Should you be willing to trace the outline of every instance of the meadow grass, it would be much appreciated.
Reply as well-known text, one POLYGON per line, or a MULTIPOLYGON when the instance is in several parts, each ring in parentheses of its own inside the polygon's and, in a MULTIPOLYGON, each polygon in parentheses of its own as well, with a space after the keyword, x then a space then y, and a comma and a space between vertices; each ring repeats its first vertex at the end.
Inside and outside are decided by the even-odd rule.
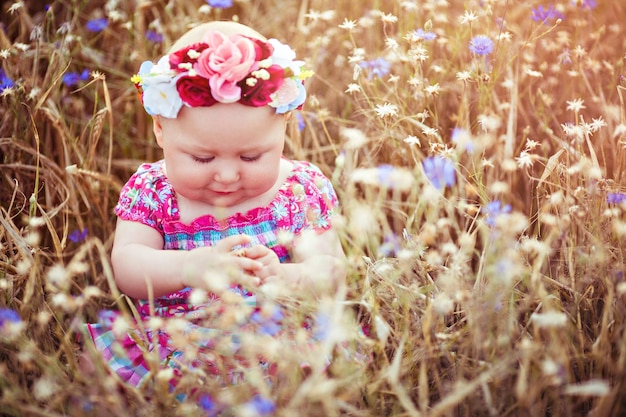
MULTIPOLYGON (((622 28, 626 7, 622 1, 555 0, 550 3, 503 0, 335 0, 235 0, 231 7, 216 8, 200 1, 107 1, 1 2, 0 11, 0 414, 4 416, 212 415, 219 408, 224 415, 337 416, 619 416, 626 411, 626 283, 624 279, 626 123, 624 64, 626 49, 622 28), (143 60, 160 58, 176 38, 196 23, 217 19, 234 19, 291 45, 316 73, 307 83, 310 100, 290 121, 286 156, 313 161, 332 179, 342 204, 336 223, 350 264, 347 284, 331 299, 286 302, 299 318, 323 314, 320 346, 307 346, 297 329, 292 344, 257 334, 245 335, 243 356, 268 358, 277 366, 278 380, 268 386, 259 368, 250 366, 242 383, 224 387, 202 370, 184 369, 176 392, 167 389, 173 371, 156 367, 148 382, 138 390, 121 384, 94 355, 92 373, 84 372, 78 361, 84 322, 97 322, 100 310, 119 309, 129 321, 133 312, 115 286, 108 258, 115 225, 113 210, 121 187, 140 162, 161 158, 146 114, 129 79, 143 60), (200 389, 207 394, 199 400, 179 396, 200 389), (299 373, 303 361, 312 366, 307 378, 299 373)), ((167 329, 189 356, 196 353, 176 322, 152 321, 146 326, 167 329)), ((227 329, 237 318, 238 302, 232 301, 230 313, 215 317, 212 326, 227 329)), ((228 358, 228 345, 217 343, 216 352, 228 358)))

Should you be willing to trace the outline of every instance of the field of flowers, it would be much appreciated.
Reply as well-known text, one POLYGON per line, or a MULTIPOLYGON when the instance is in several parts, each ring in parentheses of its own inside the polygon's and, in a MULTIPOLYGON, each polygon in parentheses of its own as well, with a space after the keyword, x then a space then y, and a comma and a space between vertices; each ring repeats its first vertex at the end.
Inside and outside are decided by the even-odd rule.
MULTIPOLYGON (((626 42, 623 30, 626 2, 605 0, 359 0, 234 0, 38 1, 0 1, 0 416, 229 416, 619 416, 626 412, 626 104, 626 42), (308 104, 289 121, 286 156, 315 162, 332 180, 342 205, 337 224, 349 262, 348 281, 332 299, 285 302, 302 317, 316 316, 320 346, 284 343, 272 337, 275 316, 260 317, 261 332, 244 337, 245 355, 268 357, 277 367, 277 380, 268 385, 257 366, 246 367, 242 383, 223 386, 201 370, 183 369, 177 389, 169 392, 172 369, 156 369, 139 390, 121 384, 94 355, 91 370, 79 363, 80 352, 95 353, 88 345, 80 347, 85 323, 98 321, 102 310, 119 310, 129 319, 133 313, 114 283, 108 257, 116 220, 112 210, 121 187, 140 162, 161 158, 150 124, 130 79, 144 59, 157 60, 181 34, 198 22, 234 19, 291 45, 316 73, 307 82, 308 104)), ((224 330, 237 318, 237 304, 215 321, 224 330)), ((186 343, 175 322, 153 321, 146 326, 165 328, 186 343)), ((219 354, 229 357, 225 344, 219 354)))

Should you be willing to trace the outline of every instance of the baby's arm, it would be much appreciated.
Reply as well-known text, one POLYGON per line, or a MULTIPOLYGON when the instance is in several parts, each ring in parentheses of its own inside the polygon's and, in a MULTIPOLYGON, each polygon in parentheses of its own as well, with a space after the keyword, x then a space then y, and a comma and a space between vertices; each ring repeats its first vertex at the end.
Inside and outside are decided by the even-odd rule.
POLYGON ((189 251, 179 250, 163 250, 163 236, 156 230, 142 223, 118 219, 111 259, 117 286, 127 295, 134 298, 148 299, 150 295, 158 297, 183 289, 188 286, 207 288, 204 272, 210 268, 218 267, 223 270, 244 271, 254 271, 261 268, 261 263, 248 258, 236 256, 232 251, 232 247, 249 243, 249 237, 242 235, 232 236, 224 239, 214 246, 198 248, 189 251))

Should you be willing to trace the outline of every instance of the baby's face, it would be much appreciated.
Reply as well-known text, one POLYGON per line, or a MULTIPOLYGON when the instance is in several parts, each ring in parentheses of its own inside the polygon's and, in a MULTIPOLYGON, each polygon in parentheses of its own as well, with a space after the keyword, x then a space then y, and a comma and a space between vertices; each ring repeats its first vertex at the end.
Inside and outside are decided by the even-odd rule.
POLYGON ((214 207, 233 207, 261 196, 273 188, 279 177, 280 162, 284 146, 286 117, 274 114, 274 109, 266 107, 249 107, 236 103, 231 104, 216 104, 210 107, 183 108, 176 119, 159 118, 155 122, 155 133, 159 145, 163 148, 166 163, 167 175, 177 195, 183 196, 187 199, 214 207))

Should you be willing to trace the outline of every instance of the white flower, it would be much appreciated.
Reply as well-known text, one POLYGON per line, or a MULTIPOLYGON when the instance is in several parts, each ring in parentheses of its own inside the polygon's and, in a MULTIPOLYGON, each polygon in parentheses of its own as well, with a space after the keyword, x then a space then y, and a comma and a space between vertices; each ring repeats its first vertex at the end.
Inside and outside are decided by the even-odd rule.
POLYGON ((359 92, 361 88, 360 87, 358 84, 354 83, 350 83, 345 91, 346 93, 350 93, 359 92))
POLYGON ((459 18, 460 23, 463 24, 471 23, 477 19, 477 15, 472 11, 467 11, 467 9, 464 13, 464 15, 459 18))
POLYGON ((274 51, 271 58, 274 65, 278 65, 284 68, 290 68, 295 76, 297 76, 300 74, 300 70, 304 63, 303 61, 295 61, 296 53, 287 45, 282 43, 276 39, 269 39, 268 43, 272 45, 274 49, 274 51))
POLYGON ((565 102, 567 103, 567 110, 572 110, 576 112, 586 108, 584 105, 584 100, 579 98, 573 100, 565 102))
POLYGON ((396 116, 398 112, 398 107, 395 105, 390 103, 386 103, 381 105, 376 105, 375 111, 378 116, 378 117, 383 118, 391 116, 396 116))
POLYGON ((339 25, 339 28, 348 30, 352 30, 356 28, 357 24, 356 21, 352 20, 347 20, 349 19, 345 18, 343 23, 339 25))
POLYGON ((411 135, 408 135, 403 141, 408 144, 410 145, 414 145, 421 146, 421 144, 419 140, 420 139, 415 136, 411 135))
POLYGON ((183 104, 183 102, 176 88, 176 83, 183 74, 173 77, 173 72, 170 68, 169 60, 169 56, 165 56, 159 60, 156 66, 151 62, 147 61, 142 64, 138 75, 141 79, 140 84, 143 90, 143 103, 146 110, 150 115, 161 115, 167 118, 175 118, 183 104))

